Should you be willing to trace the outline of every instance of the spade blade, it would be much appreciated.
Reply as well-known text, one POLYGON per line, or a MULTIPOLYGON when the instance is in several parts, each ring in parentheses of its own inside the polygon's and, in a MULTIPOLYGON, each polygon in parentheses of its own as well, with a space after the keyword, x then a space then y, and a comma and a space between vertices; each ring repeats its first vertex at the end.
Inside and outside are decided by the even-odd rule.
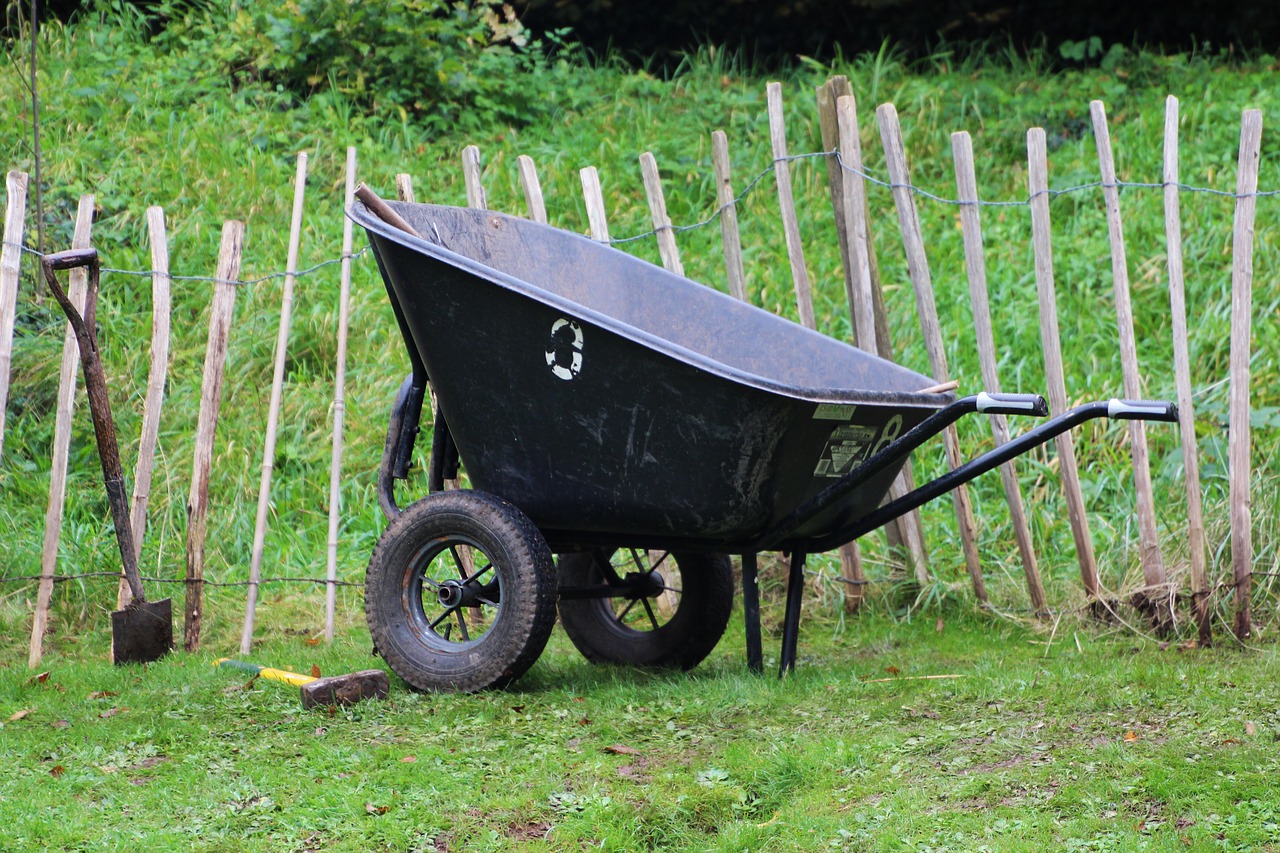
POLYGON ((123 609, 112 613, 114 660, 115 665, 131 663, 148 663, 159 659, 173 649, 171 598, 158 601, 134 601, 123 609))

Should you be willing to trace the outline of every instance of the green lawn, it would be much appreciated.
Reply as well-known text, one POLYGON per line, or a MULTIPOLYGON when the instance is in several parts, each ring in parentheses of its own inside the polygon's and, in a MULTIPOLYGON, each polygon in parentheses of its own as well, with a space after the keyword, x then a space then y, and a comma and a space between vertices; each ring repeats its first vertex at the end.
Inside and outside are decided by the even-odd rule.
MULTIPOLYGON (((103 661, 100 641, 65 645, 34 675, 15 662, 0 672, 0 811, 8 849, 387 850, 581 849, 1002 850, 1274 849, 1280 842, 1280 816, 1274 794, 1280 721, 1280 672, 1273 652, 1189 651, 1074 626, 1051 635, 947 608, 903 620, 872 613, 842 623, 819 617, 803 631, 800 669, 785 682, 745 672, 739 618, 709 662, 690 674, 660 675, 588 665, 558 632, 540 662, 511 691, 473 696, 434 696, 409 693, 394 677, 391 698, 332 713, 301 711, 296 688, 210 667, 211 655, 176 655, 146 668, 114 669, 103 661)), ((272 630, 256 657, 279 666, 331 674, 370 667, 367 632, 353 626, 332 649, 308 645, 307 637, 272 630)))

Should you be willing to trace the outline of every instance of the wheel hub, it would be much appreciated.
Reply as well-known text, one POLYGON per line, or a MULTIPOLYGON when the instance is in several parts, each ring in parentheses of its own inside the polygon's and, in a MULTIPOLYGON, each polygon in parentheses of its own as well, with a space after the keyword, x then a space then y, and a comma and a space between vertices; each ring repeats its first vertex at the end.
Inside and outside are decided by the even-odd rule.
POLYGON ((662 594, 666 585, 665 580, 660 572, 655 570, 647 572, 632 572, 627 574, 624 579, 624 584, 627 591, 623 597, 632 600, 637 600, 641 598, 653 598, 662 594))
POLYGON ((456 609, 462 607, 474 607, 484 603, 479 599, 486 598, 491 603, 495 600, 498 592, 498 583, 482 584, 469 580, 451 579, 442 582, 436 591, 438 602, 447 609, 456 609))

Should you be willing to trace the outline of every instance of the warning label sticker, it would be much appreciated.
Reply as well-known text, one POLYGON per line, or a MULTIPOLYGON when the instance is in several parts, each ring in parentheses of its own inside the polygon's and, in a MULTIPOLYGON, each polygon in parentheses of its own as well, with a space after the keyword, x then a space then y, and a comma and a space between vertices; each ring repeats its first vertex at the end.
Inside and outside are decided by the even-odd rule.
POLYGON ((832 432, 814 471, 814 476, 831 478, 843 476, 867 458, 877 435, 875 427, 851 424, 837 427, 832 432))

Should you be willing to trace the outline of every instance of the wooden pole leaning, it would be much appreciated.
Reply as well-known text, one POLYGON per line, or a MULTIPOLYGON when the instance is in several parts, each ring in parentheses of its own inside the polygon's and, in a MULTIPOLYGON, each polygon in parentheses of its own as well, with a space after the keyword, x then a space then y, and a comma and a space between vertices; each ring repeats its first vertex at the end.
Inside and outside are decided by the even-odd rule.
MULTIPOLYGON (((341 505, 341 465, 343 450, 345 415, 345 391, 351 281, 352 277, 353 224, 350 217, 344 217, 340 274, 339 308, 335 373, 335 391, 333 409, 333 440, 331 458, 329 488, 329 509, 326 572, 325 640, 331 643, 335 635, 335 624, 338 548, 341 505)), ((353 205, 357 173, 357 153, 355 147, 348 147, 346 154, 346 178, 344 192, 344 206, 353 205)), ((398 176, 397 188, 412 199, 412 186, 406 174, 402 190, 398 176)))
MULTIPOLYGON (((950 377, 935 304, 931 279, 918 216, 910 186, 909 171, 896 109, 891 103, 878 107, 877 117, 904 244, 909 273, 915 293, 918 312, 933 375, 937 383, 947 383, 950 377)), ((985 600, 985 589, 976 542, 976 523, 968 489, 962 485, 952 492, 966 567, 979 600, 985 600)), ((953 425, 944 430, 943 439, 949 466, 954 470, 962 464, 957 433, 953 425)), ((1048 612, 1043 589, 1029 578, 1028 587, 1033 609, 1038 615, 1048 612)))
MULTIPOLYGON (((1041 338, 1045 364, 1046 390, 1052 416, 1059 416, 1069 409, 1066 387, 1056 303, 1050 220, 1046 137, 1043 128, 1032 128, 1027 133, 1028 177, 1035 274, 1039 307, 1041 338)), ((1065 499, 1084 589, 1095 615, 1102 616, 1098 571, 1079 476, 1073 436, 1068 430, 1055 438, 1065 499)))
MULTIPOLYGON (((152 291, 152 334, 149 370, 138 453, 135 470, 130 516, 136 562, 141 560, 141 551, 146 529, 147 513, 171 348, 171 284, 167 235, 164 210, 153 205, 146 212, 151 249, 152 291)), ((123 610, 132 599, 131 589, 122 574, 118 589, 117 610, 123 610)))
POLYGON ((481 158, 480 149, 474 145, 468 145, 462 150, 462 165, 468 208, 488 210, 487 197, 482 183, 480 162, 481 158))
POLYGON ((1234 630, 1238 639, 1243 640, 1252 634, 1251 601, 1253 561, 1250 496, 1251 460, 1250 405, 1253 251, 1262 127, 1261 110, 1248 110, 1243 113, 1240 139, 1233 240, 1231 335, 1229 365, 1229 498, 1231 559, 1233 570, 1235 609, 1234 630))
MULTIPOLYGON (((831 152, 826 159, 828 181, 844 277, 846 295, 852 318, 860 312, 855 308, 854 281, 858 272, 852 257, 853 250, 848 232, 849 223, 843 213, 845 202, 845 184, 840 163, 840 129, 837 111, 837 93, 846 94, 849 90, 848 78, 836 77, 816 89, 823 150, 831 152)), ((853 612, 859 608, 865 596, 867 582, 860 549, 857 540, 841 546, 838 552, 842 581, 846 587, 843 598, 846 611, 853 612)), ((863 339, 854 320, 854 344, 874 352, 874 337, 863 339)))
POLYGON ((541 224, 548 224, 548 218, 541 186, 534 161, 527 155, 519 155, 517 159, 518 177, 525 197, 528 214, 530 219, 541 224))
POLYGON ((16 316, 17 296, 19 287, 28 184, 28 174, 16 170, 8 172, 6 179, 6 207, 3 232, 3 245, 0 249, 0 454, 3 448, 16 316))
MULTIPOLYGON (((1143 399, 1130 296, 1129 276, 1119 202, 1119 189, 1104 105, 1096 100, 1089 103, 1099 160, 1111 247, 1112 268, 1124 391, 1126 398, 1143 399)), ((1172 608, 1174 592, 1169 586, 1159 543, 1145 422, 1132 419, 1129 423, 1130 448, 1133 462, 1139 542, 1139 555, 1144 577, 1144 590, 1135 597, 1135 604, 1150 615, 1157 630, 1162 633, 1172 627, 1172 608)))
MULTIPOLYGON (((28 666, 33 668, 40 664, 43 652, 43 639, 47 629, 64 511, 73 415, 80 359, 78 339, 69 320, 65 327, 50 468, 50 491, 46 512, 40 578, 29 646, 28 666)), ((86 249, 90 247, 95 198, 92 194, 80 198, 71 249, 86 249)), ((67 295, 77 311, 83 314, 88 283, 88 267, 80 267, 70 271, 67 295)))
POLYGON ((806 328, 816 329, 810 283, 796 214, 787 147, 781 84, 771 81, 767 86, 767 106, 774 168, 780 211, 800 321, 806 328))
MULTIPOLYGON (((851 317, 859 347, 891 362, 895 359, 870 228, 870 217, 855 100, 852 94, 837 89, 836 106, 837 131, 840 150, 839 161, 842 185, 841 208, 836 215, 845 222, 844 232, 849 242, 848 253, 853 270, 853 297, 850 302, 851 317)), ((918 508, 889 523, 885 529, 890 547, 904 549, 918 583, 922 587, 929 582, 927 553, 920 514, 918 508)), ((889 488, 889 500, 896 500, 914 489, 913 467, 909 458, 889 488)))
POLYGON ((1179 144, 1178 140, 1179 104, 1175 97, 1169 96, 1166 101, 1164 133, 1164 201, 1167 260, 1175 374, 1179 414, 1179 421, 1188 514, 1188 551, 1193 609, 1200 644, 1206 646, 1211 643, 1211 632, 1207 570, 1207 543, 1204 522, 1199 472, 1198 450, 1195 431, 1186 309, 1179 189, 1179 144))
POLYGON ((737 202, 732 185, 731 164, 726 133, 722 131, 713 131, 712 138, 713 163, 717 194, 717 208, 720 220, 726 280, 730 294, 743 301, 747 300, 744 265, 737 213, 737 202))
POLYGON ((684 271, 671 221, 668 214, 659 171, 655 157, 649 152, 643 152, 639 159, 644 187, 661 260, 664 269, 684 277, 684 271))
POLYGON ((604 243, 610 243, 610 238, 601 184, 597 169, 591 165, 580 170, 580 178, 588 221, 589 233, 592 239, 604 243))
POLYGON ((184 647, 188 652, 198 650, 203 616, 203 593, 206 543, 208 531, 208 502, 216 428, 221 401, 230 331, 243 249, 244 225, 236 220, 224 223, 210 314, 209 331, 202 382, 201 400, 197 423, 192 478, 187 508, 186 573, 184 632, 184 647))
MULTIPOLYGON (((984 389, 989 393, 1001 392, 991 316, 975 165, 971 139, 967 131, 952 134, 952 142, 964 249, 980 366, 984 389)), ((1044 595, 1038 564, 1014 463, 1010 461, 1000 466, 1000 473, 1017 545, 1028 587, 1038 589, 1040 596, 1044 595)), ((1008 421, 1004 415, 991 415, 994 445, 1001 446, 1010 440, 1008 421)))
POLYGON ((252 546, 246 607, 240 645, 241 654, 249 654, 251 650, 270 502, 270 493, 274 462, 288 341, 294 297, 307 173, 307 154, 301 151, 297 158, 291 224, 275 351, 273 379, 270 393, 253 542, 252 546))

